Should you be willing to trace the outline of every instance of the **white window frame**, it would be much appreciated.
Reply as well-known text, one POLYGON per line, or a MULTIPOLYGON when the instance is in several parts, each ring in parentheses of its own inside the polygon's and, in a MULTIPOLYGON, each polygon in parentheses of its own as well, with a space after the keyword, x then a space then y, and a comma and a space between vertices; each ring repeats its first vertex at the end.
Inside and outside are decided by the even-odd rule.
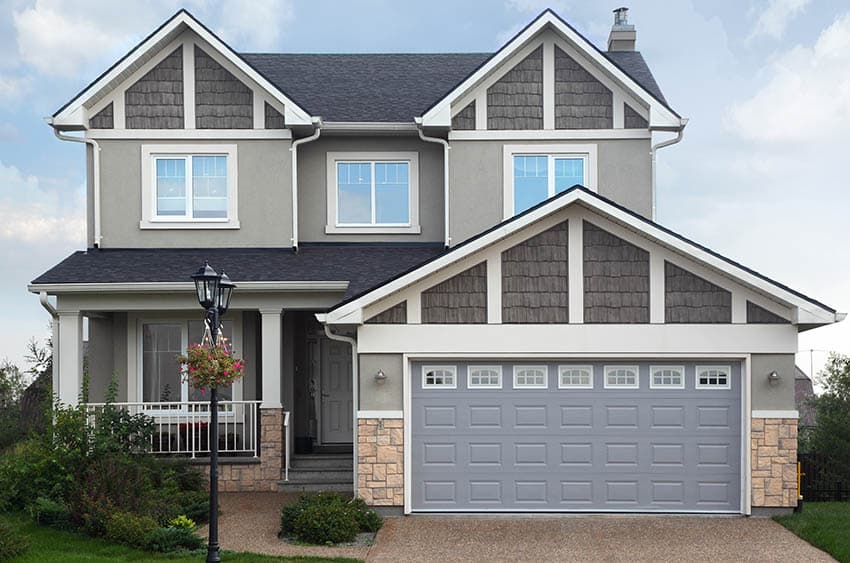
POLYGON ((605 389, 640 389, 640 370, 638 365, 605 365, 603 371, 604 375, 604 379, 603 381, 605 389), (631 370, 635 372, 635 384, 609 384, 608 375, 612 370, 631 370))
POLYGON ((503 371, 501 365, 469 365, 467 368, 467 388, 472 389, 502 389, 503 383, 503 371), (486 370, 495 371, 498 376, 498 384, 480 384, 482 383, 474 384, 472 382, 472 372, 476 370, 486 370))
POLYGON ((549 372, 548 365, 537 364, 531 365, 529 364, 513 365, 513 389, 548 389, 548 378, 549 372), (519 371, 523 370, 539 370, 543 371, 544 380, 542 384, 519 384, 518 379, 519 371))
MULTIPOLYGON (((327 222, 325 230, 326 234, 351 234, 364 233, 387 234, 417 234, 421 233, 419 218, 419 157, 418 152, 327 152, 327 222), (405 162, 409 164, 409 222, 404 224, 383 224, 374 222, 363 224, 340 224, 338 218, 338 199, 337 164, 347 162, 367 162, 371 163, 388 162, 392 163, 405 162)), ((373 221, 375 212, 374 179, 373 173, 372 207, 373 221)))
POLYGON ((422 389, 457 389, 457 367, 454 365, 422 365, 421 382, 422 389), (437 371, 435 370, 449 371, 452 375, 452 383, 448 384, 442 383, 443 384, 427 383, 426 380, 426 376, 429 371, 437 371))
POLYGON ((695 367, 694 380, 696 389, 731 389, 732 370, 730 365, 699 365, 695 367), (726 373, 726 384, 724 385, 700 384, 699 380, 700 378, 700 372, 706 370, 724 370, 726 373))
POLYGON ((240 227, 238 217, 238 172, 237 145, 233 144, 193 144, 141 145, 142 214, 140 229, 236 229, 240 227), (169 158, 182 157, 186 159, 186 180, 187 200, 191 201, 192 180, 191 173, 191 156, 227 156, 227 218, 202 218, 166 216, 161 217, 156 215, 156 161, 158 157, 169 158))
MULTIPOLYGON (((181 325, 181 346, 184 351, 188 348, 189 326, 190 321, 203 321, 199 318, 171 317, 142 317, 137 319, 136 326, 137 355, 136 366, 136 390, 138 402, 142 404, 148 404, 143 400, 144 392, 144 367, 143 363, 144 351, 144 325, 154 324, 159 325, 181 325)), ((237 356, 241 356, 242 344, 242 315, 238 312, 224 320, 233 321, 233 336, 231 344, 231 348, 237 356)), ((243 401, 243 390, 244 376, 232 384, 232 401, 243 401)), ((160 409, 151 408, 145 408, 146 414, 160 414, 165 415, 183 412, 189 412, 184 410, 160 409)), ((174 403, 184 403, 188 401, 189 393, 187 382, 181 380, 180 395, 180 400, 174 403)), ((157 403, 162 401, 153 401, 157 403)))
POLYGON ((650 389, 685 389, 685 367, 681 365, 670 366, 660 365, 655 365, 649 367, 649 377, 650 389), (662 383, 659 384, 655 383, 654 377, 655 371, 662 371, 665 370, 677 371, 680 379, 680 384, 675 384, 666 385, 662 383))
POLYGON ((554 159, 562 157, 569 158, 584 158, 585 187, 595 192, 597 191, 597 144, 560 143, 558 144, 539 144, 505 145, 503 149, 503 181, 504 185, 503 194, 503 218, 507 219, 515 215, 514 198, 514 156, 549 156, 548 197, 555 196, 554 159))
POLYGON ((592 365, 558 365, 558 389, 594 389, 594 370, 592 365), (587 370, 590 374, 589 384, 585 385, 583 384, 566 384, 563 380, 563 375, 565 371, 572 371, 575 370, 587 370))

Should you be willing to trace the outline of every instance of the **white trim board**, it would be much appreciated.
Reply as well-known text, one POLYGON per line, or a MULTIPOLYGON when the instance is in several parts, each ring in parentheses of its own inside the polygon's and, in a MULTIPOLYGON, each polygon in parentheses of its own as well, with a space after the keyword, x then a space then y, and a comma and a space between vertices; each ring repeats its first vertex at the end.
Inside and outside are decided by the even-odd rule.
POLYGON ((357 419, 403 419, 403 410, 357 410, 357 419))
POLYGON ((756 419, 777 419, 781 418, 794 419, 799 419, 799 411, 795 410, 752 410, 751 418, 756 419))

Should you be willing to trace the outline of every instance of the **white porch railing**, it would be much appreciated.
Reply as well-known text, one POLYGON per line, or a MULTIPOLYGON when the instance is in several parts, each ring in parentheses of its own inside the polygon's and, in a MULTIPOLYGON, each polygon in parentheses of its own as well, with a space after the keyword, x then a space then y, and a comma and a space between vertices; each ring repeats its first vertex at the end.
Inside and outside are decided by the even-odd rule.
MULTIPOLYGON (((154 424, 154 431, 151 441, 150 452, 157 454, 170 454, 190 456, 191 458, 208 456, 210 448, 209 402, 197 401, 184 402, 136 402, 112 403, 114 407, 126 410, 132 414, 143 414, 151 418, 154 424)), ((220 454, 226 456, 258 457, 259 434, 258 417, 259 401, 220 401, 218 414, 219 446, 220 454)), ((89 413, 94 414, 105 407, 106 403, 88 403, 89 413)))

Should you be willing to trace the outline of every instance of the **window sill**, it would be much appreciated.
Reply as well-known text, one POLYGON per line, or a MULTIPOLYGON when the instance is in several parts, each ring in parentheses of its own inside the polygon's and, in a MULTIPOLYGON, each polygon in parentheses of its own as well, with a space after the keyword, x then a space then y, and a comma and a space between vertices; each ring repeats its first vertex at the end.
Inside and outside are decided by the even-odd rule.
POLYGON ((383 226, 379 225, 373 226, 341 226, 327 225, 325 228, 325 234, 421 234, 421 227, 418 225, 402 226, 383 226))
POLYGON ((237 220, 225 221, 162 221, 142 220, 139 224, 140 229, 145 230, 200 230, 223 229, 239 229, 240 225, 237 220))

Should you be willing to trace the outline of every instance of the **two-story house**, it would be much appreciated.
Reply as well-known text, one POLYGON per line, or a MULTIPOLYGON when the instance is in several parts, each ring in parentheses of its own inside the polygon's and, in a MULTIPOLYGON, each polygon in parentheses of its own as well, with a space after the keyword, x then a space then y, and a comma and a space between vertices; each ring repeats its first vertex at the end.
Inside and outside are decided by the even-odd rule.
POLYGON ((203 458, 208 447, 206 397, 183 382, 176 356, 202 337, 202 318, 189 277, 205 260, 238 284, 223 332, 248 365, 244 379, 226 390, 220 418, 223 490, 275 490, 292 485, 342 484, 374 505, 409 512, 755 512, 792 507, 797 501, 794 363, 798 332, 843 320, 837 311, 655 223, 654 167, 657 150, 680 139, 686 122, 669 106, 635 44, 635 29, 618 9, 606 51, 598 48, 550 10, 544 12, 493 54, 239 54, 188 13, 181 10, 55 113, 50 123, 59 138, 85 144, 88 170, 88 248, 65 259, 29 285, 54 317, 54 390, 63 403, 76 403, 83 375, 82 333, 87 326, 92 401, 99 401, 113 372, 120 380, 120 403, 156 419, 155 451, 203 458))

